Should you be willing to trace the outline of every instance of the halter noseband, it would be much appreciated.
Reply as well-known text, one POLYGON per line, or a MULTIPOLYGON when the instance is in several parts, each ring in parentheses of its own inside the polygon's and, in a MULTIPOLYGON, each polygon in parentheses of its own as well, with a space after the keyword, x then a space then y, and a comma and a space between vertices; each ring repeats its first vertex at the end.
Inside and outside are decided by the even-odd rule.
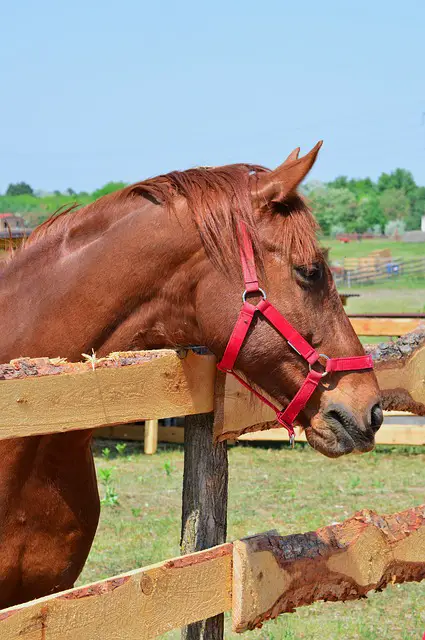
POLYGON ((374 368, 371 356, 361 356, 338 358, 330 358, 324 354, 319 354, 266 298, 265 292, 259 286, 252 243, 244 223, 240 223, 240 252, 245 288, 242 295, 243 305, 227 345, 222 359, 217 365, 219 370, 231 374, 244 386, 263 402, 275 411, 277 420, 288 431, 291 444, 293 444, 295 437, 293 422, 305 406, 321 380, 331 372, 359 371, 374 368), (281 410, 244 380, 234 370, 234 366, 256 312, 262 314, 268 321, 287 341, 289 346, 309 364, 309 372, 299 390, 285 409, 281 410), (263 299, 255 306, 245 300, 248 294, 258 294, 263 299), (321 358, 325 360, 322 371, 316 371, 313 367, 314 363, 319 363, 321 358))

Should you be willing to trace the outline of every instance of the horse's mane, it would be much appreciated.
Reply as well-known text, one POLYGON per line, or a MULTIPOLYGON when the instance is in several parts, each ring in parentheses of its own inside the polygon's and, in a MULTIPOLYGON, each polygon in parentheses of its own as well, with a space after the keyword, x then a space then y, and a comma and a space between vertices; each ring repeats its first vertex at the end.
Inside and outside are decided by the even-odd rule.
MULTIPOLYGON (((199 231, 206 250, 216 265, 227 270, 233 265, 239 264, 238 236, 237 231, 240 220, 244 221, 250 235, 260 266, 262 262, 262 252, 251 199, 251 184, 258 174, 269 170, 261 166, 248 164, 235 164, 219 167, 199 167, 180 172, 176 171, 137 183, 105 196, 90 204, 80 208, 76 204, 54 214, 34 230, 23 248, 30 246, 51 235, 62 235, 78 221, 97 212, 116 218, 123 204, 131 205, 135 198, 148 197, 166 206, 169 210, 174 211, 177 196, 183 196, 199 231)), ((305 202, 299 195, 293 194, 284 205, 280 205, 274 213, 283 215, 284 223, 282 229, 282 247, 288 255, 296 254, 301 263, 308 264, 317 257, 316 222, 305 202)))

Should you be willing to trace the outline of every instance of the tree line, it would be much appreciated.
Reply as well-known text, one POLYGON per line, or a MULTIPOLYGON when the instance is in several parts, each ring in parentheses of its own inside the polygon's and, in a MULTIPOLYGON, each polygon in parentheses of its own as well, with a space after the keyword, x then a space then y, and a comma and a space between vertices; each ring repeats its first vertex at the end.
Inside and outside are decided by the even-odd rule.
POLYGON ((382 173, 375 183, 370 178, 360 179, 349 179, 343 175, 328 183, 309 182, 304 187, 304 192, 308 197, 313 210, 325 235, 334 235, 345 232, 354 233, 372 232, 377 235, 384 233, 391 235, 396 231, 420 229, 422 215, 425 215, 425 187, 416 185, 412 174, 404 169, 397 169, 390 173, 382 173))
MULTIPOLYGON (((330 182, 325 183, 314 181, 305 184, 302 189, 309 201, 321 227, 323 234, 329 236, 344 232, 351 233, 371 232, 377 235, 384 233, 391 235, 395 232, 420 228, 421 216, 425 214, 425 187, 417 185, 411 173, 404 169, 397 169, 389 174, 383 172, 375 183, 370 178, 356 179, 341 176, 330 182)), ((9 185, 5 194, 0 196, 0 212, 21 213, 29 225, 34 227, 60 208, 76 203, 84 205, 127 185, 123 182, 110 182, 91 193, 85 192, 76 192, 70 187, 63 193, 56 191, 49 193, 36 192, 28 183, 20 182, 9 185)))

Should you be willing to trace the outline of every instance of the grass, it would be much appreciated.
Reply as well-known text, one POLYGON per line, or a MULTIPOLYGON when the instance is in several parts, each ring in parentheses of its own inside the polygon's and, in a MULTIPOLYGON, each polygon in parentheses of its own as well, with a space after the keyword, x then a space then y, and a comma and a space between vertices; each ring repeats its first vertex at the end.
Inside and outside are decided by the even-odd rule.
POLYGON ((353 313, 374 313, 379 314, 384 312, 405 313, 425 312, 425 282, 422 287, 414 288, 402 288, 395 290, 385 285, 385 288, 381 286, 371 285, 367 287, 359 287, 348 290, 344 288, 343 292, 358 293, 359 297, 348 299, 345 309, 348 314, 353 313))
POLYGON ((322 238, 321 243, 324 247, 329 247, 330 251, 330 259, 333 261, 339 261, 345 258, 364 257, 373 251, 389 248, 394 258, 412 258, 423 257, 425 254, 425 243, 413 243, 397 242, 386 239, 366 240, 350 242, 346 244, 340 242, 334 239, 326 238, 322 238))
MULTIPOLYGON (((230 475, 228 540, 276 528, 282 534, 306 531, 346 518, 359 509, 372 508, 384 514, 419 504, 423 501, 423 465, 425 461, 425 449, 407 450, 383 448, 369 454, 329 460, 312 451, 308 446, 298 445, 294 452, 279 444, 274 447, 240 445, 229 449, 230 475)), ((129 444, 121 454, 109 443, 96 443, 95 458, 103 501, 99 531, 79 583, 91 581, 170 558, 179 554, 179 548, 183 452, 181 447, 162 445, 155 456, 142 455, 142 444, 129 444), (100 451, 109 448, 106 458, 100 451)), ((335 639, 401 640, 421 637, 425 629, 425 583, 394 586, 363 601, 348 603, 319 603, 282 616, 257 631, 246 633, 244 637, 264 640, 335 639)), ((230 631, 230 619, 226 617, 226 639, 233 640, 240 637, 230 631)), ((168 640, 176 640, 181 636, 177 630, 162 636, 168 640)))

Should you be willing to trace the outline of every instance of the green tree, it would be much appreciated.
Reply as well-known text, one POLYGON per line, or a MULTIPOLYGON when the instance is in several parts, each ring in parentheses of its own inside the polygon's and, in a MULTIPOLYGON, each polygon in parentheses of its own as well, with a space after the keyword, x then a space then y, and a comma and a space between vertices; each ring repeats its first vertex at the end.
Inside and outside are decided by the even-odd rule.
POLYGON ((403 189, 389 188, 381 193, 379 200, 380 207, 387 220, 404 220, 408 218, 410 214, 410 204, 409 199, 403 189))
POLYGON ((127 185, 123 182, 109 182, 101 188, 96 190, 92 193, 93 199, 97 199, 103 196, 116 191, 122 189, 127 185))
POLYGON ((389 174, 385 173, 382 173, 377 182, 377 187, 380 192, 397 189, 398 190, 402 190, 407 195, 416 188, 416 184, 411 173, 407 170, 399 168, 389 174))
POLYGON ((34 195, 32 187, 28 184, 24 182, 17 183, 13 183, 9 184, 6 192, 6 196, 32 195, 34 195))
POLYGON ((357 205, 355 196, 346 188, 323 187, 309 192, 309 198, 312 209, 319 223, 324 234, 328 236, 331 232, 332 227, 344 227, 345 230, 350 231, 355 230, 357 214, 357 205))
POLYGON ((421 219, 424 214, 425 216, 425 187, 415 187, 417 188, 409 193, 410 206, 410 212, 406 219, 406 228, 409 230, 413 230, 420 229, 421 225, 421 219))

